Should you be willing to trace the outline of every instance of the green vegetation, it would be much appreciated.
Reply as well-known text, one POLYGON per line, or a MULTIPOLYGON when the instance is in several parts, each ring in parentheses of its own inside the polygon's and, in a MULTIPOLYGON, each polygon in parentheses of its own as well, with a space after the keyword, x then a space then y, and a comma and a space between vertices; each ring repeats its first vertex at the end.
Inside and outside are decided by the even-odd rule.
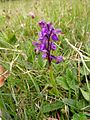
POLYGON ((2 112, 2 119, 5 120, 46 120, 50 117, 56 118, 59 120, 90 120, 90 1, 88 0, 28 0, 24 1, 24 0, 14 1, 0 2, 0 64, 4 66, 4 68, 10 72, 10 76, 7 79, 4 84, 0 89, 0 109, 2 112), (38 39, 38 33, 40 29, 37 23, 42 20, 52 22, 56 28, 61 28, 63 33, 64 34, 59 36, 60 42, 56 43, 57 47, 56 55, 61 55, 64 57, 64 61, 59 64, 52 63, 52 69, 53 73, 50 73, 47 67, 47 62, 41 56, 41 54, 35 54, 34 49, 32 42, 38 39), (35 14, 35 18, 33 20, 29 13, 31 12, 35 14))

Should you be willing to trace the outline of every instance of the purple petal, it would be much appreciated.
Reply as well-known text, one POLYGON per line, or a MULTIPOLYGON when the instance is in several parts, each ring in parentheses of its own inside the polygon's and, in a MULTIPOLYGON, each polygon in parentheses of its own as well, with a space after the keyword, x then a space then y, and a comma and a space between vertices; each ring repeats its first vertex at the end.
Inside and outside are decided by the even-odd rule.
POLYGON ((56 50, 56 46, 53 42, 51 45, 51 49, 54 50, 56 50))
POLYGON ((52 29, 52 23, 47 23, 47 27, 49 31, 51 27, 52 29))
POLYGON ((39 46, 39 43, 37 42, 33 42, 31 43, 35 46, 39 46))
POLYGON ((52 35, 52 40, 57 41, 58 39, 57 35, 55 34, 52 35))
POLYGON ((39 39, 42 43, 46 43, 46 42, 48 39, 48 37, 46 36, 42 37, 39 38, 39 39))
POLYGON ((62 56, 58 56, 57 58, 56 56, 56 64, 57 64, 63 61, 63 57, 62 56))
POLYGON ((42 54, 42 58, 47 58, 47 54, 42 54))
POLYGON ((45 45, 43 43, 42 45, 41 43, 40 48, 41 51, 45 49, 45 45))
POLYGON ((56 58, 54 55, 50 55, 51 60, 55 60, 56 58))
POLYGON ((38 35, 40 38, 42 36, 42 32, 39 32, 38 35))
POLYGON ((52 23, 48 23, 47 25, 48 33, 51 35, 53 33, 54 29, 54 26, 53 28, 52 23))
POLYGON ((58 34, 62 32, 60 29, 57 29, 53 30, 54 35, 55 34, 58 34))
POLYGON ((42 21, 41 22, 40 20, 39 25, 42 29, 46 24, 46 22, 42 21))
POLYGON ((42 35, 46 35, 48 32, 47 28, 42 28, 42 35))
POLYGON ((47 53, 47 50, 42 50, 43 53, 47 53))
POLYGON ((38 40, 43 41, 44 37, 43 38, 42 36, 38 38, 38 40))
POLYGON ((38 37, 39 35, 39 40, 42 41, 46 41, 48 39, 46 35, 47 35, 46 30, 44 32, 40 31, 42 32, 39 32, 38 37))

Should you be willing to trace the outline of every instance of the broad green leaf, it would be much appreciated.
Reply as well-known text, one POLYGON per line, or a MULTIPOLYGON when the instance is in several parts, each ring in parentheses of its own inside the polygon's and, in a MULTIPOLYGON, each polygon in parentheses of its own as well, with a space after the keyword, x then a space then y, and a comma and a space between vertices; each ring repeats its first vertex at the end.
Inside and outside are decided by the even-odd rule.
POLYGON ((72 99, 64 98, 63 100, 64 104, 70 105, 69 106, 74 108, 75 110, 76 108, 76 101, 72 99))
MULTIPOLYGON (((85 101, 86 103, 85 99, 80 99, 82 100, 76 101, 76 107, 80 110, 83 108, 87 107, 86 106, 85 101)), ((86 110, 86 109, 85 108, 85 110, 86 110)))
POLYGON ((68 85, 71 89, 76 90, 77 86, 75 80, 74 79, 66 78, 66 82, 67 80, 68 85))
POLYGON ((68 84, 68 85, 71 89, 76 90, 77 87, 76 82, 76 75, 73 73, 74 72, 69 69, 67 69, 66 72, 66 80, 68 84))
POLYGON ((83 114, 79 114, 75 113, 73 116, 72 120, 87 120, 86 116, 83 114))
POLYGON ((76 110, 80 110, 86 106, 84 98, 83 100, 76 101, 78 100, 65 98, 63 100, 64 104, 65 104, 71 107, 72 108, 74 108, 76 110))
POLYGON ((49 103, 45 105, 44 104, 42 109, 43 113, 46 113, 52 111, 57 110, 63 107, 63 105, 64 105, 62 101, 56 101, 58 102, 50 103, 49 103))
POLYGON ((57 82, 58 86, 59 85, 66 90, 69 90, 69 86, 68 86, 67 82, 64 77, 57 77, 56 81, 57 79, 57 82))
POLYGON ((84 98, 88 101, 90 101, 90 93, 85 91, 84 90, 80 88, 82 94, 84 98))

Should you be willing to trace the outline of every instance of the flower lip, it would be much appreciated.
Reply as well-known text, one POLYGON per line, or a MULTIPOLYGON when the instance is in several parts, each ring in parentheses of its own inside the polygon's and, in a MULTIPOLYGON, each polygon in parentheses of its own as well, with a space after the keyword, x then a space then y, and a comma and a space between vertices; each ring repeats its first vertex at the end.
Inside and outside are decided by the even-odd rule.
POLYGON ((56 50, 56 46, 52 41, 51 46, 52 51, 53 50, 56 50))
POLYGON ((42 54, 42 58, 45 58, 43 59, 47 58, 47 54, 42 54))
POLYGON ((42 28, 42 32, 41 30, 42 34, 42 35, 46 35, 48 32, 47 28, 42 28))
POLYGON ((52 36, 52 40, 57 41, 58 41, 58 38, 56 34, 53 34, 52 36))
POLYGON ((56 59, 56 64, 57 64, 63 61, 63 57, 62 56, 58 56, 56 59))
POLYGON ((41 44, 40 47, 40 49, 41 51, 45 49, 45 44, 41 44))
POLYGON ((63 61, 63 57, 61 56, 57 56, 57 57, 53 55, 50 55, 51 62, 53 60, 57 61, 56 62, 56 64, 58 64, 63 61))

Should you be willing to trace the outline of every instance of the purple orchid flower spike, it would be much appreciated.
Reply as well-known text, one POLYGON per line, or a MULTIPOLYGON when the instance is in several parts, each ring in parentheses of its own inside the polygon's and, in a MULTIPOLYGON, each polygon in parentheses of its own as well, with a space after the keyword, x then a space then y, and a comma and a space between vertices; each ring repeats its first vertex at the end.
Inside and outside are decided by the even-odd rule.
POLYGON ((39 33, 39 41, 37 42, 33 42, 33 45, 36 47, 35 50, 39 50, 38 51, 43 53, 42 56, 42 58, 47 59, 50 67, 52 60, 55 60, 57 65, 59 63, 62 61, 63 61, 63 57, 61 56, 57 56, 57 57, 53 55, 51 55, 51 51, 52 51, 56 50, 57 46, 56 48, 55 42, 59 40, 58 35, 59 34, 61 34, 61 30, 59 29, 55 29, 52 24, 53 23, 46 23, 45 21, 41 21, 40 20, 39 25, 41 29, 41 31, 39 33))

